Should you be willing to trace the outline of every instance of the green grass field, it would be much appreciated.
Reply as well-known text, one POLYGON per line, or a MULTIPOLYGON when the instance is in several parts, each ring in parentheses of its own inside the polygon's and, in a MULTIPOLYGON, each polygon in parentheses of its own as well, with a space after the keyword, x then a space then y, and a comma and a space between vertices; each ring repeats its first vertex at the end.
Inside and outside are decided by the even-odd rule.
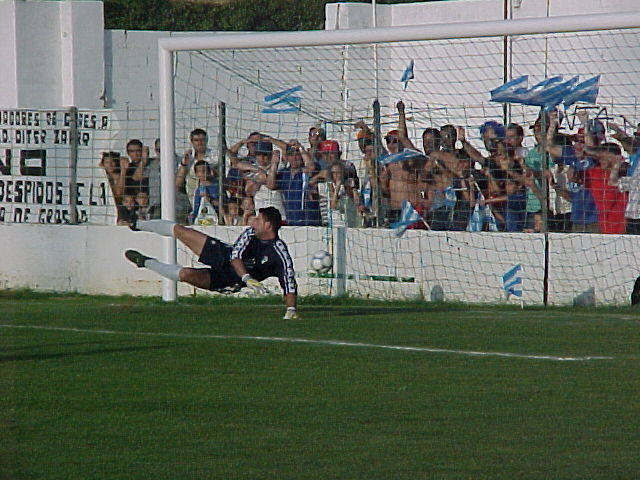
POLYGON ((189 299, 166 305, 156 299, 68 296, 7 292, 0 295, 0 390, 3 402, 0 447, 1 478, 14 479, 546 479, 631 479, 640 477, 640 422, 639 418, 640 312, 636 309, 542 309, 311 299, 300 304, 301 321, 283 321, 280 299, 189 299))

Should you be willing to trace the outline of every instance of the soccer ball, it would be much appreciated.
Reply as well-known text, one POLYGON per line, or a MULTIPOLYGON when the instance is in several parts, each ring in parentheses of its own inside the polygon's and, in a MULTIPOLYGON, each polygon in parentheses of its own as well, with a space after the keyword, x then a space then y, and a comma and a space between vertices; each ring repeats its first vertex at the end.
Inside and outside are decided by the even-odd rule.
POLYGON ((328 252, 323 250, 319 250, 311 257, 310 267, 318 273, 325 273, 332 269, 333 263, 332 255, 328 252))

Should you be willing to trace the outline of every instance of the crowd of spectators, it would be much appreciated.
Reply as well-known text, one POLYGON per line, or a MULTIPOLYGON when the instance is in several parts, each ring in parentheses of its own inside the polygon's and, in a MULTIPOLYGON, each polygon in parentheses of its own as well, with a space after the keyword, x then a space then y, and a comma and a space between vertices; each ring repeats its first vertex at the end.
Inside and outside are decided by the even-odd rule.
MULTIPOLYGON (((404 103, 397 102, 398 125, 377 139, 372 128, 361 120, 354 125, 359 150, 358 167, 342 157, 340 142, 326 138, 325 130, 316 125, 309 129, 306 147, 297 139, 283 140, 258 132, 253 132, 228 148, 223 181, 219 179, 219 157, 207 147, 207 133, 199 128, 190 133, 191 148, 182 155, 177 165, 178 221, 196 224, 205 204, 219 222, 229 225, 247 225, 257 210, 269 206, 277 208, 286 224, 293 226, 315 226, 338 222, 353 227, 387 227, 399 220, 403 204, 408 200, 425 220, 409 227, 466 231, 476 205, 489 210, 499 231, 514 232, 538 232, 542 231, 640 234, 640 123, 634 132, 628 133, 617 124, 589 118, 586 109, 578 110, 576 128, 569 129, 555 111, 539 116, 532 125, 504 124, 493 121, 484 122, 478 131, 485 150, 480 151, 469 142, 464 128, 452 125, 424 128, 419 149, 408 136, 404 103), (525 147, 526 128, 532 131, 533 146, 525 147)), ((118 223, 127 224, 133 215, 149 219, 159 214, 159 141, 155 146, 155 157, 149 157, 149 149, 138 140, 129 140, 126 157, 114 152, 103 153, 102 163, 118 206, 118 223)))
POLYGON ((160 196, 160 183, 159 138, 154 143, 155 157, 151 157, 149 147, 144 145, 139 139, 131 139, 126 145, 126 155, 122 155, 118 152, 111 151, 102 153, 100 165, 104 170, 117 208, 117 225, 128 225, 135 216, 146 219, 159 218, 160 196))

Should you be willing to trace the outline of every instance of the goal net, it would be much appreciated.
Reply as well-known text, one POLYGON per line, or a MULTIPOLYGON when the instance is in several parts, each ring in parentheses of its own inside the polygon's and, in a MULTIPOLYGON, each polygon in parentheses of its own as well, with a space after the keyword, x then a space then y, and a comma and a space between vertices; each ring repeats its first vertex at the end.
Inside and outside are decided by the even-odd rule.
MULTIPOLYGON (((242 231, 252 208, 261 204, 270 164, 277 161, 277 187, 267 193, 281 196, 278 205, 290 221, 281 234, 292 251, 302 294, 344 294, 374 298, 413 298, 475 302, 521 301, 525 304, 625 303, 639 270, 638 237, 632 236, 638 223, 628 203, 638 200, 634 177, 635 148, 639 147, 640 35, 640 18, 617 16, 584 16, 584 25, 563 33, 559 19, 536 22, 486 22, 486 32, 470 38, 467 31, 482 32, 482 24, 451 25, 446 35, 441 26, 425 27, 421 38, 414 27, 347 32, 307 32, 296 34, 245 34, 173 39, 161 44, 173 59, 164 82, 174 87, 161 99, 173 121, 164 132, 180 158, 191 148, 190 133, 199 128, 208 132, 209 182, 217 184, 215 226, 206 227, 207 232, 230 243, 242 231), (558 112, 559 126, 553 127, 554 115, 541 115, 541 106, 515 100, 491 101, 491 91, 525 75, 525 90, 547 79, 578 85, 599 75, 595 97, 566 101, 567 94, 544 111, 558 112), (320 274, 309 270, 308 258, 321 248, 334 254, 334 270, 320 274), (402 219, 412 206, 419 215, 405 232, 402 219), (269 143, 268 157, 256 156, 257 144, 269 143), (610 178, 613 168, 622 179, 623 188, 610 178), (398 102, 404 104, 404 126, 400 120, 398 102), (540 133, 536 140, 534 125, 537 119, 540 133), (293 159, 299 146, 306 152, 293 159)), ((178 260, 195 262, 182 251, 178 260)))

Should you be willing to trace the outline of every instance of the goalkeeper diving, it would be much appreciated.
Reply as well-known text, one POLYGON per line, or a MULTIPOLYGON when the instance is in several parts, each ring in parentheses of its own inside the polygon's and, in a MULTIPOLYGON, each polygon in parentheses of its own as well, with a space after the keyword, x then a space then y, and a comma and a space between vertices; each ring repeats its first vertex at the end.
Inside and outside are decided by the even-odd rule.
POLYGON ((274 207, 260 208, 250 226, 237 239, 233 246, 227 244, 203 233, 167 220, 137 220, 131 226, 132 230, 151 232, 164 236, 174 237, 182 242, 200 258, 197 260, 210 268, 193 268, 163 263, 154 258, 146 256, 135 250, 126 250, 125 257, 139 267, 149 269, 168 279, 185 282, 200 288, 221 292, 236 292, 246 286, 252 289, 255 293, 264 294, 269 292, 260 282, 269 277, 277 277, 284 294, 284 300, 287 308, 283 319, 296 319, 297 287, 292 259, 285 242, 277 236, 282 220, 280 212, 274 207))

